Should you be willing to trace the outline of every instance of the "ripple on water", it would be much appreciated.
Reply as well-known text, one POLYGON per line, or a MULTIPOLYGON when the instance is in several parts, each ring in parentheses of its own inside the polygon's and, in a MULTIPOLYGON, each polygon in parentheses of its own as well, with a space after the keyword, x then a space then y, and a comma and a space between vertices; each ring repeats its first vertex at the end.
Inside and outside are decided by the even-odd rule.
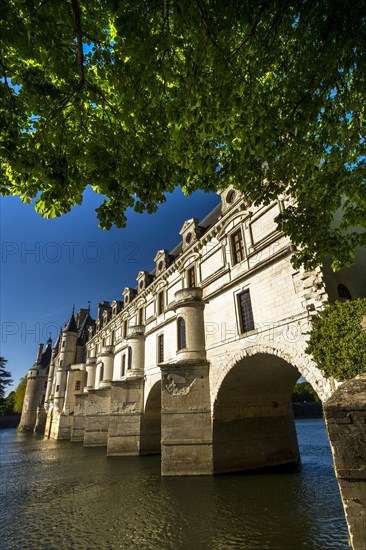
POLYGON ((316 421, 300 424, 299 433, 303 462, 298 472, 275 474, 260 474, 181 478, 160 478, 160 457, 142 457, 106 458, 104 449, 84 449, 81 445, 64 442, 43 441, 36 438, 19 436, 13 431, 2 438, 2 474, 0 519, 2 532, 2 549, 73 549, 204 550, 298 550, 344 550, 347 546, 347 531, 323 424, 316 421))

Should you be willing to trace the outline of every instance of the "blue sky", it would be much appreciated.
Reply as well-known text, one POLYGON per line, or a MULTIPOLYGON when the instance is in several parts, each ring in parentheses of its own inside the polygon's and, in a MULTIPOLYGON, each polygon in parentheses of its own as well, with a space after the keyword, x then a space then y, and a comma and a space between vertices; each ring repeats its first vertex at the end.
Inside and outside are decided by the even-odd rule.
POLYGON ((219 195, 197 192, 186 198, 179 188, 167 196, 167 200, 154 215, 138 214, 129 209, 127 228, 104 231, 98 228, 95 209, 103 200, 87 188, 82 206, 77 206, 68 214, 58 219, 42 219, 30 205, 21 204, 19 197, 2 197, 0 203, 1 227, 1 307, 0 311, 1 329, 0 354, 8 360, 7 367, 14 379, 13 388, 34 362, 38 342, 46 341, 50 332, 54 341, 60 327, 69 317, 74 303, 76 309, 87 306, 90 299, 92 315, 95 319, 97 304, 102 300, 122 299, 122 291, 125 286, 135 287, 138 270, 152 270, 156 252, 162 248, 171 249, 180 241, 179 231, 185 220, 194 217, 201 219, 219 203, 219 195))

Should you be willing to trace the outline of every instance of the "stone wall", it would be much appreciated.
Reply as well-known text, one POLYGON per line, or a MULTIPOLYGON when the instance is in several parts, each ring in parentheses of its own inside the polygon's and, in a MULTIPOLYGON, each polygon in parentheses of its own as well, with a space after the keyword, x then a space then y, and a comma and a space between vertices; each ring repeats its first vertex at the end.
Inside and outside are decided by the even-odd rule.
POLYGON ((338 481, 350 534, 350 542, 354 550, 366 550, 366 377, 360 377, 343 383, 324 405, 324 410, 328 434, 333 454, 335 471, 338 481))

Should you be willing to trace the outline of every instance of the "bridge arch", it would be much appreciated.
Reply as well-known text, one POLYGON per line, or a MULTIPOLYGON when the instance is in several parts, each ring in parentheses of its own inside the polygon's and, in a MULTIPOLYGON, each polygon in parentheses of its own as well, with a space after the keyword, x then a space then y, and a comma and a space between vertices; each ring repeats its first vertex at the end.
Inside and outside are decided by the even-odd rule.
POLYGON ((219 367, 215 367, 211 375, 210 387, 211 403, 214 404, 218 393, 223 382, 227 375, 237 364, 245 359, 258 355, 268 354, 277 357, 294 366, 303 377, 310 383, 322 402, 326 401, 335 391, 336 386, 331 379, 326 378, 309 356, 304 351, 304 346, 297 348, 293 348, 289 346, 285 348, 277 346, 275 347, 256 343, 255 345, 249 346, 231 351, 228 351, 223 360, 221 355, 219 367))
POLYGON ((282 465, 295 464, 300 460, 295 425, 292 410, 292 395, 294 386, 301 375, 306 377, 323 400, 329 391, 326 380, 306 355, 272 347, 255 345, 238 351, 229 356, 229 360, 216 371, 211 389, 212 406, 213 470, 218 473, 282 465))
POLYGON ((146 398, 141 423, 140 454, 161 454, 161 377, 148 388, 146 388, 148 392, 146 398))

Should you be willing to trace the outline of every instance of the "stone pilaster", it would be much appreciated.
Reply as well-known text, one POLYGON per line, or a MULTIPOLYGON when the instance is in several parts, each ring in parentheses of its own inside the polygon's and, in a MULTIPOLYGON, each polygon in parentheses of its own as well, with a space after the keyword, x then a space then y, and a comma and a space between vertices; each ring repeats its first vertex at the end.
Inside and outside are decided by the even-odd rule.
POLYGON ((211 414, 209 388, 209 366, 206 361, 194 360, 172 364, 160 365, 162 373, 162 433, 161 447, 162 457, 162 476, 200 475, 213 473, 212 454, 212 439, 211 414))
POLYGON ((324 405, 324 410, 328 434, 333 454, 335 471, 338 481, 350 535, 350 540, 353 550, 366 550, 366 376, 347 381, 341 385, 324 405))
POLYGON ((108 436, 107 451, 108 456, 118 456, 139 455, 141 450, 140 448, 141 426, 143 407, 144 377, 140 376, 128 376, 125 380, 112 382, 111 395, 111 409, 108 436))
POLYGON ((102 447, 107 445, 108 432, 110 415, 110 406, 111 390, 110 389, 99 389, 89 390, 88 398, 85 404, 85 421, 84 444, 85 447, 102 447))
POLYGON ((86 420, 86 413, 88 402, 88 395, 86 394, 76 396, 75 400, 74 413, 72 417, 72 422, 70 438, 72 442, 84 441, 85 430, 86 420))
POLYGON ((47 413, 43 405, 37 407, 36 421, 35 425, 34 432, 42 434, 44 434, 46 425, 47 413))

